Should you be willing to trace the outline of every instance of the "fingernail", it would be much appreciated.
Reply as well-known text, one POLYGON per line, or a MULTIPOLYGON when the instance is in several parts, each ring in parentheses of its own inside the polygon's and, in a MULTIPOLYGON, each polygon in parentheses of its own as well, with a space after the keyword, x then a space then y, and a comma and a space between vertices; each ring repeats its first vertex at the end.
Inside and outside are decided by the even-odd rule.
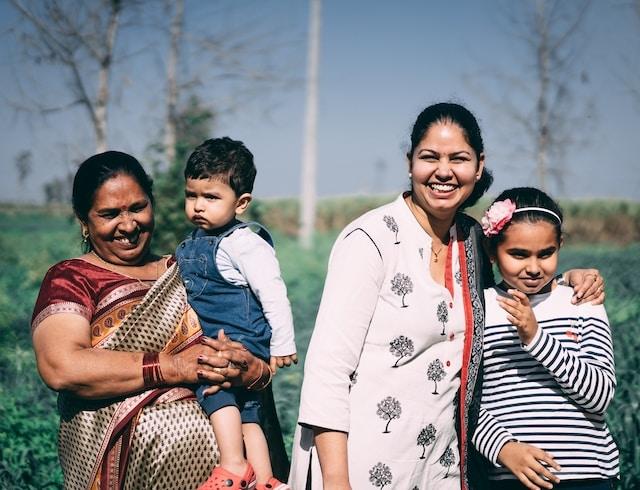
POLYGON ((198 378, 202 378, 204 377, 204 373, 201 371, 197 371, 197 376, 198 378))
POLYGON ((204 363, 204 357, 203 355, 199 355, 197 359, 198 364, 200 364, 204 363))

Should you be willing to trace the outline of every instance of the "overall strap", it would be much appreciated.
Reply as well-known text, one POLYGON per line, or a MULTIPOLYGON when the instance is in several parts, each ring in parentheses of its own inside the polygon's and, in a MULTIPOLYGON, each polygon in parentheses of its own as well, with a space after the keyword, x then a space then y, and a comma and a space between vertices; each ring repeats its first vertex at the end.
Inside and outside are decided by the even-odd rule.
POLYGON ((220 233, 219 238, 223 238, 228 236, 236 230, 238 229, 247 227, 251 229, 255 232, 263 239, 273 248, 274 246, 273 240, 269 232, 264 226, 257 222, 239 222, 221 234, 220 233))

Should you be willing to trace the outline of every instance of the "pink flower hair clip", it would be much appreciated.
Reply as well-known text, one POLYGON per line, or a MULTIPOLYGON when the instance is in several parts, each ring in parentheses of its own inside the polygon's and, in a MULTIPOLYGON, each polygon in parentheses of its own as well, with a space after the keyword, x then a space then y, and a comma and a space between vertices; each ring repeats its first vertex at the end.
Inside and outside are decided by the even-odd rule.
POLYGON ((511 219, 516 208, 516 204, 509 199, 504 199, 506 200, 494 202, 485 213, 481 220, 481 222, 484 234, 488 237, 497 235, 511 219))

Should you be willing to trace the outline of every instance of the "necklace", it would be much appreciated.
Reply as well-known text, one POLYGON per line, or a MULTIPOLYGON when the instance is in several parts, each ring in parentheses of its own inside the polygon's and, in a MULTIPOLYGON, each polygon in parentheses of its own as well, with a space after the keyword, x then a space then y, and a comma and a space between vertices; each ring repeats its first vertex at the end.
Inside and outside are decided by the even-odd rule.
POLYGON ((431 252, 433 253, 434 257, 434 262, 438 263, 438 258, 439 254, 443 249, 444 247, 444 243, 442 243, 440 247, 436 252, 433 247, 433 243, 431 243, 431 252))
POLYGON ((100 263, 104 265, 106 269, 119 274, 125 277, 136 280, 142 284, 144 281, 148 282, 157 280, 159 273, 159 266, 160 260, 155 261, 155 277, 151 279, 143 279, 124 273, 119 270, 113 269, 121 267, 119 265, 109 263, 103 259, 92 249, 89 253, 95 257, 100 263))

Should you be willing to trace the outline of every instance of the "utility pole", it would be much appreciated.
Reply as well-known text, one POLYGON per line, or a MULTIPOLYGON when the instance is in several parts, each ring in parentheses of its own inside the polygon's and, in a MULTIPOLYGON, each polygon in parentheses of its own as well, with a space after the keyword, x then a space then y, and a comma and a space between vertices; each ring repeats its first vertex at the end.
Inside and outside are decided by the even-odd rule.
POLYGON ((321 0, 310 0, 310 10, 308 40, 307 69, 307 87, 302 162, 300 208, 300 221, 299 240, 302 246, 307 249, 311 247, 315 224, 317 197, 316 192, 317 140, 318 90, 318 79, 321 15, 321 0))

